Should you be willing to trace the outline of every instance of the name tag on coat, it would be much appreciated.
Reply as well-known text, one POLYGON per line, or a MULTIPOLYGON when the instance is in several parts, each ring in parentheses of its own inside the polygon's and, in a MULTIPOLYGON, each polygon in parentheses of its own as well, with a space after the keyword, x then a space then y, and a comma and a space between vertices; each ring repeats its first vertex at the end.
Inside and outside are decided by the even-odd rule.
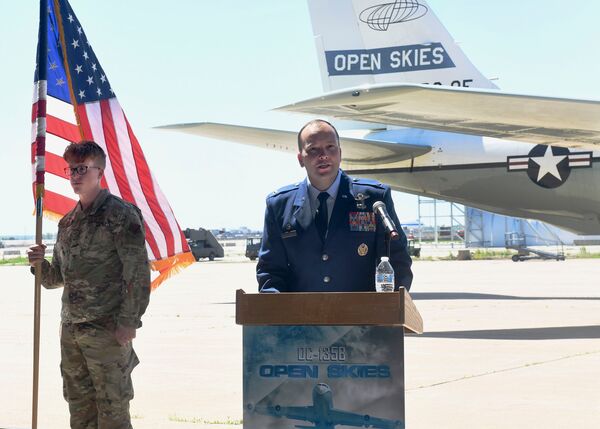
POLYGON ((359 232, 376 232, 376 220, 375 213, 371 212, 349 212, 349 223, 350 231, 359 232))

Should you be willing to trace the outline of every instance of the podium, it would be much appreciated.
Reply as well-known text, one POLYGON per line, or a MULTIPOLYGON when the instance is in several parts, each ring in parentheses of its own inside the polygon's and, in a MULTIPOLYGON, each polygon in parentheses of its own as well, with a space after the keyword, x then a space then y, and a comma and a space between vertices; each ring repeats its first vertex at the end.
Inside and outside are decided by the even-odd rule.
POLYGON ((236 297, 236 323, 243 326, 243 429, 290 428, 334 428, 341 426, 379 428, 404 428, 404 332, 423 333, 423 321, 407 292, 402 289, 398 292, 298 293, 250 294, 238 289, 236 297))

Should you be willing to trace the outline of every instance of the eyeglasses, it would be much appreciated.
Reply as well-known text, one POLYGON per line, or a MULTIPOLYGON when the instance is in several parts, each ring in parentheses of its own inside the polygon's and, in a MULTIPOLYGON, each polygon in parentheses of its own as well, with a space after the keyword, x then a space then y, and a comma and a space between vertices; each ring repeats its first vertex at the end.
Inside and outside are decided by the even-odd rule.
POLYGON ((72 167, 68 167, 64 168, 64 173, 69 177, 76 174, 80 176, 82 176, 86 174, 89 168, 93 168, 100 169, 102 168, 84 165, 80 165, 82 166, 72 167))

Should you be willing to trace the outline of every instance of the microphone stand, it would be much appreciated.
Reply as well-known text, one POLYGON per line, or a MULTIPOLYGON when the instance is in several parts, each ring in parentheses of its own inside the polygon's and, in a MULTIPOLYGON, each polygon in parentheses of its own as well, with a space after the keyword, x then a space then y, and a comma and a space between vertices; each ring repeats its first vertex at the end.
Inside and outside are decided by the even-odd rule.
POLYGON ((390 234, 386 232, 385 237, 386 254, 389 259, 391 252, 391 243, 390 234))

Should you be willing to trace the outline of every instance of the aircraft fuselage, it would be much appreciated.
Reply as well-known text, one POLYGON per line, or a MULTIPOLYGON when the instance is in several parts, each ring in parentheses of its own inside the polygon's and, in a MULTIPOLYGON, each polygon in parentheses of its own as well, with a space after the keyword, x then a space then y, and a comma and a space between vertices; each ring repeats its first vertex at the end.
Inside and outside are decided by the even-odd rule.
POLYGON ((443 199, 510 216, 538 219, 579 234, 600 234, 600 187, 596 186, 600 181, 600 153, 585 147, 578 149, 542 145, 475 136, 416 129, 397 129, 368 134, 367 138, 385 141, 427 145, 433 147, 430 152, 412 160, 377 166, 355 164, 343 166, 351 175, 369 177, 388 184, 395 190, 443 199))

